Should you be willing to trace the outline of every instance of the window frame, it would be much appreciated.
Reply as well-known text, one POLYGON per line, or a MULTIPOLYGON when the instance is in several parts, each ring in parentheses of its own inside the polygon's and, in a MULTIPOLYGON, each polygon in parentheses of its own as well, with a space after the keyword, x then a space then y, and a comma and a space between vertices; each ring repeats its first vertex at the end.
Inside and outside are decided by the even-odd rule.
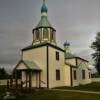
POLYGON ((47 39, 48 37, 48 30, 49 29, 45 28, 43 30, 43 39, 47 39))
POLYGON ((86 77, 86 75, 85 70, 82 70, 82 79, 85 79, 86 77))
POLYGON ((73 70, 73 74, 74 78, 73 76, 74 80, 77 80, 77 71, 75 70, 73 70))
POLYGON ((59 61, 60 57, 60 55, 58 51, 56 51, 56 60, 59 61))
POLYGON ((51 42, 53 40, 55 40, 55 35, 56 31, 52 30, 51 31, 50 38, 51 42))
POLYGON ((56 80, 59 81, 60 79, 60 70, 58 69, 56 69, 56 80))
POLYGON ((39 35, 39 30, 36 30, 35 33, 36 40, 39 40, 40 36, 39 35))

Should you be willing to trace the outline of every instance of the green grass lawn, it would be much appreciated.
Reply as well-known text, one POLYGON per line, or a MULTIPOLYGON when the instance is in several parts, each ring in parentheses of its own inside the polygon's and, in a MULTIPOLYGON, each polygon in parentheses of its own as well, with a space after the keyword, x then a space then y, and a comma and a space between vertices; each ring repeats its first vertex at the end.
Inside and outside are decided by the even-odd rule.
MULTIPOLYGON (((32 90, 31 92, 28 92, 24 90, 25 91, 17 91, 18 94, 16 100, 78 100, 76 99, 81 100, 100 100, 100 94, 95 94, 83 93, 71 92, 61 91, 53 90, 55 91, 49 90, 40 90, 36 91, 32 90)), ((100 83, 91 83, 93 84, 89 84, 84 86, 80 86, 72 88, 69 88, 72 89, 85 90, 100 91, 100 83)), ((6 90, 4 87, 0 87, 0 100, 2 100, 2 95, 6 94, 5 93, 5 89, 6 90)), ((60 89, 69 89, 68 87, 60 87, 60 89)))
POLYGON ((57 87, 57 89, 67 89, 76 90, 80 90, 91 91, 95 91, 100 92, 100 82, 95 82, 90 84, 84 85, 83 85, 72 87, 57 87))
POLYGON ((81 100, 100 100, 100 94, 88 94, 82 93, 68 92, 55 91, 45 90, 42 90, 38 91, 34 91, 30 93, 29 93, 17 98, 16 100, 78 100, 76 99, 81 100))
POLYGON ((6 91, 6 87, 4 86, 0 86, 0 100, 2 100, 2 96, 4 96, 6 91))

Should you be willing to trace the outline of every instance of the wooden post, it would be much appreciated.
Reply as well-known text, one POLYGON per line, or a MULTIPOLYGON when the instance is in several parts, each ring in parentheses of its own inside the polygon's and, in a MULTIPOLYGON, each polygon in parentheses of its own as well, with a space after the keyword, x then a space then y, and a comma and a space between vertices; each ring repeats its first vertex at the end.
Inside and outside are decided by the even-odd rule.
POLYGON ((10 83, 10 88, 12 88, 13 84, 13 80, 11 76, 10 83))
POLYGON ((15 72, 15 76, 16 86, 16 90, 18 86, 17 74, 17 69, 15 72))
POLYGON ((38 71, 36 71, 36 88, 38 88, 38 71))
POLYGON ((27 87, 27 81, 28 83, 27 74, 27 69, 26 72, 26 89, 27 87))
POLYGON ((39 70, 39 89, 41 86, 41 72, 39 70))
POLYGON ((23 81, 21 81, 21 91, 23 88, 23 81))
POLYGON ((30 91, 32 87, 31 77, 32 79, 31 74, 31 69, 29 72, 29 87, 30 91))
POLYGON ((9 88, 9 80, 7 80, 7 91, 9 88))

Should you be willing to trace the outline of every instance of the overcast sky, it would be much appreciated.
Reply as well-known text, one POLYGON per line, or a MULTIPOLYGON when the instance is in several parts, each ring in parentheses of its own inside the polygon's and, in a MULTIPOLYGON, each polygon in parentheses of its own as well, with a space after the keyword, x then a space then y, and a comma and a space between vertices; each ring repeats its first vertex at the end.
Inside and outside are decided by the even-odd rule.
MULTIPOLYGON (((57 38, 57 43, 62 47, 65 40, 68 40, 71 44, 72 52, 77 54, 80 56, 90 60, 91 49, 89 47, 95 36, 96 32, 100 31, 100 0, 46 0, 46 1, 48 8, 48 18, 53 27, 57 30, 56 36, 57 38)), ((40 19, 41 15, 40 11, 42 3, 42 0, 0 0, 0 64, 16 64, 20 59, 20 49, 29 45, 32 43, 32 30, 38 23, 40 19)))

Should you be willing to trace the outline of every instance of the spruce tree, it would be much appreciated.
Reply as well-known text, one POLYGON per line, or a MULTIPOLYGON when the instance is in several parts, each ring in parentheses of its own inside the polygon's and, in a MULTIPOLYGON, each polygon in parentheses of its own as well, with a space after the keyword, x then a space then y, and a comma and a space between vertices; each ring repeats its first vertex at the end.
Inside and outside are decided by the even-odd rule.
POLYGON ((100 74, 100 33, 99 31, 96 35, 95 40, 93 43, 92 41, 91 48, 95 51, 92 55, 92 56, 94 60, 95 66, 97 70, 98 74, 100 74))

